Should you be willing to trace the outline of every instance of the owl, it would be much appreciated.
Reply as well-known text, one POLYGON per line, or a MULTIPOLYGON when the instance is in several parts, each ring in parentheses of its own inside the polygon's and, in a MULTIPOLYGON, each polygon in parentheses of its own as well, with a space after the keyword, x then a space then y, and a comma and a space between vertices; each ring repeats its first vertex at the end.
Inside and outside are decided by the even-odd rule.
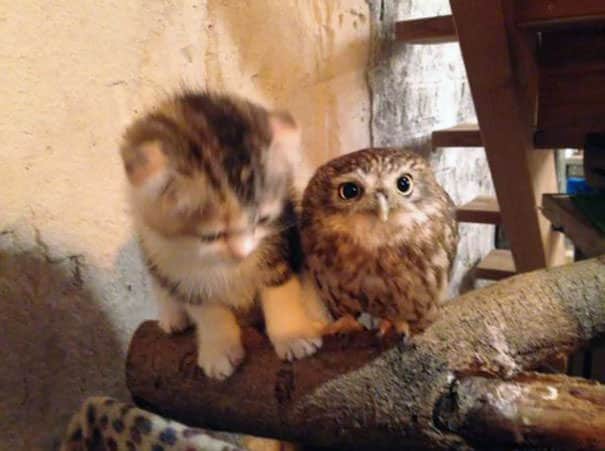
POLYGON ((407 336, 422 331, 435 319, 440 302, 446 298, 449 275, 457 248, 458 232, 453 201, 437 182, 427 161, 413 152, 388 148, 361 150, 333 159, 318 169, 305 190, 302 203, 301 236, 307 274, 314 283, 319 296, 327 306, 334 319, 324 330, 325 334, 342 333, 360 329, 359 315, 369 314, 382 335, 393 330, 407 336))

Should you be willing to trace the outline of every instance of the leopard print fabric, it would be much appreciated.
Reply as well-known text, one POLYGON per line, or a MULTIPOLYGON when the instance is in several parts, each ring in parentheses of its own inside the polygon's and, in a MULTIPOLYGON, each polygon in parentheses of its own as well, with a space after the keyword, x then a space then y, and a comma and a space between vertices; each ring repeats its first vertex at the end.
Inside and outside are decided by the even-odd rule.
POLYGON ((185 451, 220 451, 245 450, 246 448, 226 441, 233 437, 225 434, 189 427, 127 404, 105 397, 93 397, 86 400, 79 411, 74 415, 67 429, 60 451, 185 451))

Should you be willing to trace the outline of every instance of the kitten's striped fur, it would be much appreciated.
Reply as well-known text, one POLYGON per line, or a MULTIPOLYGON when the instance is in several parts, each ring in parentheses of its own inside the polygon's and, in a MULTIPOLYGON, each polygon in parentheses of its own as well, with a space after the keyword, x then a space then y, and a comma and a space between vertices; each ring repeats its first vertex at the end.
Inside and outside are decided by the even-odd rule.
POLYGON ((143 250, 160 306, 160 325, 167 331, 180 331, 192 320, 198 327, 200 365, 210 377, 221 378, 229 376, 243 357, 239 328, 232 309, 250 308, 259 294, 264 308, 267 330, 280 356, 286 358, 301 357, 315 351, 321 342, 304 312, 301 287, 295 275, 299 268, 299 245, 295 205, 297 198, 293 183, 293 168, 299 158, 297 125, 287 113, 272 113, 260 106, 243 99, 228 95, 189 92, 169 99, 127 129, 121 150, 126 172, 131 183, 133 211, 143 250))

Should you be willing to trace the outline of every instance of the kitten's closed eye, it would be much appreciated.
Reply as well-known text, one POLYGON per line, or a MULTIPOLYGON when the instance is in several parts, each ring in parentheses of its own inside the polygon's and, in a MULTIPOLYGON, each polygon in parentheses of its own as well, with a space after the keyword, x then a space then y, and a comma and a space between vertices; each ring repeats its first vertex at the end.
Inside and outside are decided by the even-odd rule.
POLYGON ((272 217, 269 215, 263 215, 259 217, 256 222, 260 225, 265 225, 271 222, 272 221, 272 217))
POLYGON ((200 235, 200 240, 201 240, 206 243, 212 243, 212 242, 224 237, 224 233, 212 233, 214 234, 200 235))
MULTIPOLYGON (((220 230, 204 233, 198 234, 201 241, 209 243, 219 240, 245 234, 254 231, 254 226, 250 230, 246 229, 232 230, 220 230)), ((260 226, 269 224, 273 219, 270 215, 265 215, 260 217, 256 221, 256 225, 260 226)))
POLYGON ((204 234, 199 235, 199 238, 204 242, 213 242, 226 237, 226 232, 222 231, 218 231, 220 232, 215 232, 204 234))

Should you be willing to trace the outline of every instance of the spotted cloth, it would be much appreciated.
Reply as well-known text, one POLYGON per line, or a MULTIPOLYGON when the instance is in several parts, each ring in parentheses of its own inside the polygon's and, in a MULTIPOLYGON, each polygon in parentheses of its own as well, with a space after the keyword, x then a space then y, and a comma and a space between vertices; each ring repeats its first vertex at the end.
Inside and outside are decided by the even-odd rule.
POLYGON ((93 397, 86 400, 79 411, 72 418, 63 441, 60 451, 131 451, 135 450, 156 451, 218 451, 245 450, 246 448, 227 441, 229 435, 189 427, 127 404, 105 397, 93 397))

